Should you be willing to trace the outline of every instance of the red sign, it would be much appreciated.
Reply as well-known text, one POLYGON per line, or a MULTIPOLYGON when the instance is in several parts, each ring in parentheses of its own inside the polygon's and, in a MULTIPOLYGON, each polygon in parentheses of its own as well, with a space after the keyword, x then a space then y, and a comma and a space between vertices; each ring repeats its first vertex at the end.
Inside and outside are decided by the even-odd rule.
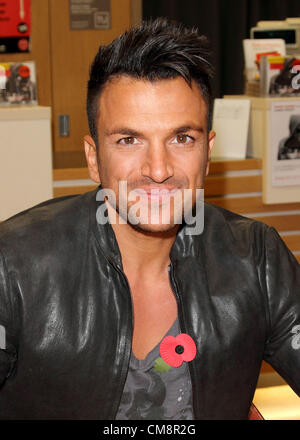
POLYGON ((29 42, 31 30, 31 15, 30 0, 0 0, 0 53, 29 52, 29 42))

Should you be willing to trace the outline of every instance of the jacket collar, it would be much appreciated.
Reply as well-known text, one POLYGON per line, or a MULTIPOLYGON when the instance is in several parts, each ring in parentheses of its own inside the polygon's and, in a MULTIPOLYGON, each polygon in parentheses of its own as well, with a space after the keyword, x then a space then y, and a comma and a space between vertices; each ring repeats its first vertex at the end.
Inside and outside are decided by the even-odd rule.
MULTIPOLYGON (((121 255, 115 234, 111 225, 108 220, 105 224, 100 224, 97 220, 97 213, 103 212, 108 217, 107 209, 104 201, 97 198, 98 191, 101 190, 101 184, 96 190, 91 193, 92 196, 90 214, 90 222, 91 228, 106 258, 116 265, 122 268, 122 262, 121 255)), ((191 235, 186 232, 189 226, 183 223, 178 230, 177 235, 170 252, 170 258, 172 263, 192 257, 200 257, 201 235, 191 235)))

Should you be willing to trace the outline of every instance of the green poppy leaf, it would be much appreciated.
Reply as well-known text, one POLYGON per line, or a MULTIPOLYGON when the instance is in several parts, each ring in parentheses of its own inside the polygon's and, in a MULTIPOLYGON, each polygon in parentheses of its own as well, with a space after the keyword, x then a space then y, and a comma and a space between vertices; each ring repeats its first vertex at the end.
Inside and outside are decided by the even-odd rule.
POLYGON ((154 372, 166 372, 170 370, 171 366, 166 363, 161 357, 160 357, 156 359, 154 363, 154 372))

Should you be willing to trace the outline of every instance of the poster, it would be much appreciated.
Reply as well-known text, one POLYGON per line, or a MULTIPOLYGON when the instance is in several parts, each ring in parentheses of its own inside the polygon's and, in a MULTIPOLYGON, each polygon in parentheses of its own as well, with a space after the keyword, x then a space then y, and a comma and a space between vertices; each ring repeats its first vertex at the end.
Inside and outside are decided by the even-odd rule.
POLYGON ((30 0, 0 0, 0 53, 11 53, 30 52, 30 47, 31 19, 30 0))
POLYGON ((70 30, 97 30, 110 29, 111 25, 110 0, 69 0, 70 22, 70 30))
POLYGON ((298 100, 273 102, 271 106, 271 118, 270 122, 271 126, 271 142, 272 164, 272 186, 287 186, 300 185, 300 99, 298 100))

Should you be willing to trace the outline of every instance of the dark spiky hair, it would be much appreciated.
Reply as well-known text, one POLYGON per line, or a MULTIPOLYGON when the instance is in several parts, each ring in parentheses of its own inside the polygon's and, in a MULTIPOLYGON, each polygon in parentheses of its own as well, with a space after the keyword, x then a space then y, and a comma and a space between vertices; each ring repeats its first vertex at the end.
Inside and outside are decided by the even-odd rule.
POLYGON ((198 84, 207 107, 208 132, 210 131, 213 101, 210 80, 214 70, 208 60, 209 52, 209 46, 207 38, 199 33, 195 28, 189 29, 180 24, 165 18, 156 19, 142 22, 139 26, 133 27, 121 35, 106 46, 100 46, 97 54, 90 68, 90 78, 88 82, 87 105, 87 111, 90 133, 96 144, 98 144, 97 127, 99 97, 104 86, 113 76, 126 75, 139 79, 145 79, 152 81, 163 79, 172 79, 180 76, 184 78, 191 87, 192 79, 198 84))

